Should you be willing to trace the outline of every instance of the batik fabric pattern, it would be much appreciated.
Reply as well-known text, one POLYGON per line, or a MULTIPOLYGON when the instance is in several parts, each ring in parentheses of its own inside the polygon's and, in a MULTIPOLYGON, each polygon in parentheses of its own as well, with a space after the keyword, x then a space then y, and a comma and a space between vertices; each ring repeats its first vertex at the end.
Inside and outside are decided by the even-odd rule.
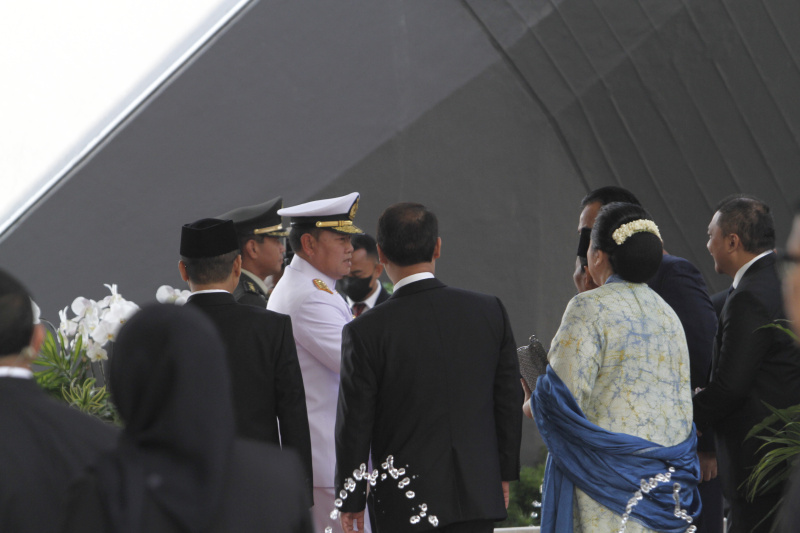
MULTIPOLYGON (((692 428, 692 412, 689 357, 684 331, 676 314, 648 285, 625 282, 613 276, 604 286, 577 295, 569 303, 549 353, 550 365, 567 387, 589 421, 609 431, 628 434, 666 446, 673 446, 686 440, 692 428)), ((619 531, 622 518, 576 488, 574 509, 574 532, 619 531)), ((629 533, 652 531, 630 520, 625 530, 629 533)))

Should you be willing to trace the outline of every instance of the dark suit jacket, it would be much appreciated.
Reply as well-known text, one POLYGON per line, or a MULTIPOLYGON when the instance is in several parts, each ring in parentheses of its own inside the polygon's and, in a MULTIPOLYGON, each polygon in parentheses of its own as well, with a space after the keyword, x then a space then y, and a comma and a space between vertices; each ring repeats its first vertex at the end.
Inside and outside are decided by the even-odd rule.
POLYGON ((240 436, 295 449, 307 469, 308 487, 312 491, 311 468, 311 447, 303 381, 297 357, 290 317, 255 306, 238 304, 230 293, 192 294, 187 303, 202 310, 216 325, 226 347, 232 385, 237 432, 240 436))
MULTIPOLYGON (((234 446, 221 506, 212 523, 208 525, 207 533, 270 531, 292 533, 312 533, 313 529, 309 511, 310 504, 305 484, 301 478, 302 466, 294 453, 287 454, 274 447, 261 443, 239 439, 234 446)), ((91 472, 70 488, 65 509, 66 516, 63 533, 114 533, 100 490, 96 476, 91 472)), ((176 521, 145 494, 142 506, 142 531, 149 533, 179 533, 185 531, 176 521)))
POLYGON ((691 388, 706 386, 710 371, 714 337, 717 325, 717 318, 704 280, 699 270, 686 259, 670 255, 664 255, 657 273, 647 284, 666 301, 676 313, 681 322, 686 336, 690 359, 691 388))
MULTIPOLYGON (((395 467, 407 470, 397 481, 390 476, 370 489, 380 532, 431 530, 427 517, 415 526, 408 519, 419 511, 419 504, 427 504, 428 514, 437 516, 440 526, 471 520, 503 520, 506 516, 500 481, 518 480, 521 431, 521 404, 523 399, 515 344, 506 312, 498 298, 448 287, 435 279, 426 279, 400 288, 388 301, 353 320, 343 329, 341 379, 336 426, 337 494, 361 463, 366 463, 371 448, 374 468, 378 468, 392 454, 395 467), (408 476, 411 484, 399 490, 397 482, 408 476), (415 493, 413 499, 405 496, 409 489, 415 493)), ((344 500, 343 511, 359 511, 365 507, 364 481, 344 500)))
POLYGON ((380 292, 376 300, 375 306, 377 306, 383 303, 389 299, 391 295, 387 292, 379 281, 380 287, 379 285, 379 290, 380 292))
POLYGON ((115 428, 56 401, 45 394, 33 380, 7 377, 0 377, 0 531, 20 533, 46 533, 59 531, 59 510, 64 501, 69 484, 82 473, 84 468, 95 460, 100 452, 111 450, 116 444, 118 432, 115 428))
POLYGON ((737 288, 730 293, 721 312, 714 346, 711 383, 694 398, 694 419, 701 432, 713 427, 716 433, 717 455, 724 493, 729 500, 744 497, 744 489, 737 489, 765 451, 756 452, 763 442, 752 438, 745 441, 744 437, 755 424, 760 422, 771 413, 762 402, 778 408, 783 408, 800 403, 800 350, 788 335, 774 328, 762 327, 784 317, 780 283, 775 270, 775 255, 771 254, 758 260, 746 271, 737 288))

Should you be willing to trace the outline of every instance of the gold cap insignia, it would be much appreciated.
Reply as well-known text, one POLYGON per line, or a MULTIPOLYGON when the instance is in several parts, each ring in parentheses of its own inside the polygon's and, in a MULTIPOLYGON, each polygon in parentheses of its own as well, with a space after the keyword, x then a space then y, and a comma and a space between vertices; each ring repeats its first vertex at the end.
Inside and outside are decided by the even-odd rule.
POLYGON ((358 209, 359 199, 357 197, 349 212, 349 217, 351 221, 353 220, 355 216, 358 209))
POLYGON ((319 279, 314 279, 313 282, 315 286, 318 290, 322 290, 331 294, 335 294, 330 289, 325 282, 319 279))

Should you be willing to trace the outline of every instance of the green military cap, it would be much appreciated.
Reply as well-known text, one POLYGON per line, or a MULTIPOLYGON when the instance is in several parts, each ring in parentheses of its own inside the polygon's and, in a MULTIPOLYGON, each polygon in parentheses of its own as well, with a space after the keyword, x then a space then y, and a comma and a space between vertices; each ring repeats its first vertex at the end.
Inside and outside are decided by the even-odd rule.
POLYGON ((278 197, 263 203, 235 209, 217 217, 220 219, 229 219, 233 221, 237 232, 239 236, 258 235, 265 235, 271 237, 284 237, 288 235, 288 230, 283 227, 282 219, 278 212, 282 208, 283 202, 282 197, 278 197))

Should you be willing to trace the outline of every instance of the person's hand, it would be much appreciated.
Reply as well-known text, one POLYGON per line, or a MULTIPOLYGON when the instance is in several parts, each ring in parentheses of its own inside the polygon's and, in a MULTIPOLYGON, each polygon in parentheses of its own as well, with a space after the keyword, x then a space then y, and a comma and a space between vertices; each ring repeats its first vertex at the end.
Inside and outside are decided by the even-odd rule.
POLYGON ((354 524, 357 525, 357 531, 364 531, 364 519, 365 511, 363 510, 359 512, 344 512, 340 513, 340 523, 345 533, 353 533, 356 529, 354 529, 354 524))
POLYGON ((716 456, 715 452, 701 452, 697 452, 700 463, 701 473, 701 481, 706 482, 716 478, 718 473, 716 456))
POLYGON ((507 510, 509 505, 510 491, 510 485, 508 481, 502 481, 502 488, 504 496, 505 506, 507 510))
POLYGON ((530 401, 532 393, 525 380, 521 378, 520 380, 525 396, 524 402, 522 408, 524 414, 529 418, 533 419, 533 415, 531 410, 530 401))

